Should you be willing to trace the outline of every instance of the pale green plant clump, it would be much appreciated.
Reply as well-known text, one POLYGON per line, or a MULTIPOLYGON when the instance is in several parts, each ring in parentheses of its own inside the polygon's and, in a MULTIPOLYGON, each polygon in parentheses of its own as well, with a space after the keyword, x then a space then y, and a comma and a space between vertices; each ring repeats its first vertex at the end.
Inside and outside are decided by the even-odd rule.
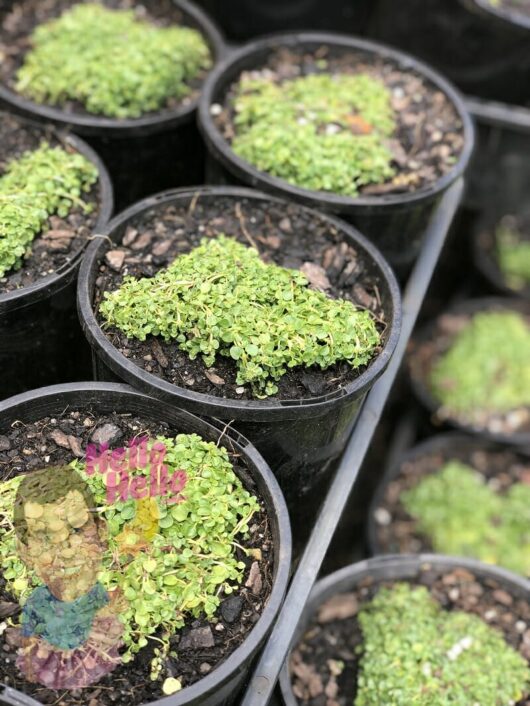
POLYGON ((424 586, 413 587, 407 583, 399 583, 390 588, 381 588, 372 601, 361 608, 359 618, 364 640, 360 650, 362 654, 355 706, 380 706, 384 704, 395 706, 506 706, 520 701, 530 690, 530 669, 524 657, 507 644, 502 634, 477 616, 459 611, 445 611, 424 586))
POLYGON ((74 205, 80 205, 85 213, 90 212, 92 206, 83 202, 81 198, 83 192, 88 192, 98 179, 98 169, 81 154, 58 147, 53 148, 44 141, 38 149, 26 152, 19 158, 8 163, 4 173, 0 178, 0 277, 10 270, 21 265, 22 261, 35 237, 41 232, 48 218, 55 214, 65 218, 74 205))
POLYGON ((432 392, 446 410, 451 413, 462 414, 472 419, 480 413, 504 413, 530 404, 530 329, 524 317, 513 311, 487 311, 475 314, 463 330, 457 334, 450 348, 433 366, 430 377, 432 392))
MULTIPOLYGON (((157 437, 167 450, 164 460, 170 475, 177 470, 185 471, 187 478, 182 502, 168 504, 166 498, 158 497, 150 501, 156 503, 156 533, 147 546, 129 556, 125 547, 136 539, 138 513, 142 502, 131 499, 107 505, 106 475, 86 475, 84 462, 75 461, 71 464, 86 480, 94 496, 98 512, 104 519, 108 528, 109 547, 103 558, 103 568, 98 579, 109 591, 120 588, 126 600, 126 609, 119 614, 124 626, 125 652, 122 659, 127 662, 152 639, 158 645, 152 665, 152 679, 160 675, 162 662, 170 647, 169 638, 183 626, 188 616, 214 618, 220 603, 220 592, 231 593, 242 581, 245 564, 237 559, 236 550, 242 538, 248 536, 250 520, 259 509, 258 499, 249 493, 235 474, 226 450, 193 434, 181 434, 173 438, 157 437)), ((16 494, 21 475, 0 484, 0 556, 8 589, 23 603, 39 581, 34 574, 29 574, 17 554, 13 515, 16 494)), ((135 471, 135 475, 149 476, 150 468, 135 471)), ((140 525, 149 524, 149 519, 142 515, 140 525)))
POLYGON ((201 34, 196 30, 185 27, 159 27, 137 18, 133 10, 113 10, 96 3, 76 4, 59 17, 37 27, 31 37, 32 46, 17 74, 16 91, 36 102, 62 106, 68 101, 78 101, 90 113, 117 118, 137 118, 148 112, 163 109, 171 101, 180 100, 192 92, 188 83, 211 65, 210 51, 201 34))
POLYGON ((118 291, 106 294, 99 310, 107 323, 116 326, 130 338, 145 340, 148 335, 161 336, 167 341, 174 339, 193 360, 200 354, 206 366, 214 365, 217 355, 233 358, 237 366, 237 384, 250 383, 256 396, 273 395, 278 389, 276 383, 291 367, 316 365, 324 369, 339 361, 346 361, 355 368, 369 363, 381 342, 372 313, 358 309, 349 301, 331 299, 321 292, 309 288, 307 279, 302 272, 264 263, 255 249, 243 245, 221 234, 217 239, 203 239, 200 245, 188 254, 179 256, 169 267, 150 279, 126 278, 118 291))
POLYGON ((518 229, 501 222, 496 231, 496 247, 498 260, 501 271, 504 276, 507 283, 512 289, 520 290, 530 285, 530 241, 523 239, 521 234, 518 229))
POLYGON ((383 183, 395 175, 392 153, 386 141, 394 132, 396 127, 390 92, 381 80, 363 74, 353 75, 320 73, 275 83, 267 77, 241 79, 234 102, 236 135, 231 143, 234 152, 260 170, 304 188, 355 197, 363 185, 383 183))
POLYGON ((505 494, 496 493, 486 482, 484 477, 473 469, 457 461, 450 461, 437 471, 424 477, 413 488, 401 494, 401 502, 408 513, 417 520, 418 530, 429 538, 435 551, 445 554, 472 557, 488 563, 500 565, 524 575, 530 575, 530 484, 514 483, 505 494))

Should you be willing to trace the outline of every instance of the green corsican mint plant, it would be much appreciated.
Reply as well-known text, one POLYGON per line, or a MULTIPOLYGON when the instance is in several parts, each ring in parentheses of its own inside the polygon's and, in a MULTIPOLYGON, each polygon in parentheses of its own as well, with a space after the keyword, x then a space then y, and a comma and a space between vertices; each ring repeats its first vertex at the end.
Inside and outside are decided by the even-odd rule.
POLYGON ((450 461, 437 471, 422 478, 415 487, 401 494, 401 502, 408 513, 417 520, 418 530, 429 538, 435 551, 445 554, 472 557, 488 563, 497 564, 524 575, 530 575, 530 484, 514 483, 505 494, 496 493, 486 482, 484 477, 473 469, 457 461, 450 461))
POLYGON ((33 101, 61 106, 70 101, 80 102, 88 112, 115 118, 136 118, 151 111, 157 111, 188 95, 191 91, 189 83, 212 64, 209 48, 199 31, 185 27, 159 27, 138 18, 132 10, 113 10, 96 3, 76 4, 58 18, 38 26, 30 38, 32 46, 16 76, 16 90, 33 101))
POLYGON ((353 75, 320 73, 275 83, 269 77, 241 79, 234 102, 236 134, 232 142, 234 152, 261 170, 303 188, 331 192, 347 196, 356 196, 363 185, 383 183, 394 176, 393 159, 387 140, 393 134, 396 127, 390 92, 381 80, 364 74, 353 75))
MULTIPOLYGON (((248 534, 250 520, 259 509, 259 502, 244 487, 234 471, 226 450, 193 434, 180 434, 174 438, 156 437, 167 448, 164 460, 170 479, 175 471, 185 471, 187 478, 180 503, 168 503, 166 497, 146 498, 155 505, 155 534, 142 550, 129 555, 126 545, 134 545, 140 537, 137 533, 149 524, 143 500, 130 499, 107 504, 106 474, 87 475, 85 462, 75 461, 70 465, 85 478, 94 496, 98 511, 108 527, 109 545, 98 580, 110 591, 118 587, 126 600, 126 608, 119 616, 124 625, 125 662, 130 661, 138 651, 152 641, 157 645, 152 665, 151 677, 156 680, 161 674, 163 661, 170 648, 170 638, 190 616, 214 619, 220 602, 220 592, 232 593, 242 581, 245 564, 237 559, 236 549, 248 534)), ((0 555, 8 590, 23 603, 39 582, 35 575, 29 573, 17 554, 13 515, 16 494, 21 476, 0 483, 0 555)), ((134 477, 151 474, 149 468, 134 471, 134 477)))
POLYGON ((518 229, 501 222, 496 231, 496 239, 497 255, 500 269, 508 285, 513 289, 519 290, 524 288, 530 284, 530 240, 524 240, 518 229))
POLYGON ((346 361, 355 368, 369 363, 379 346, 380 336, 371 312, 359 310, 349 301, 332 299, 308 286, 308 280, 302 272, 264 263, 255 249, 243 245, 221 234, 217 239, 203 239, 200 246, 174 260, 172 264, 152 278, 126 278, 118 291, 106 294, 99 310, 108 323, 116 326, 130 338, 145 340, 148 335, 161 336, 167 341, 174 339, 192 360, 201 355, 206 366, 213 366, 217 355, 229 357, 237 363, 237 384, 250 383, 257 397, 277 393, 276 383, 291 367, 316 365, 324 369, 339 361, 346 361))
POLYGON ((363 640, 355 706, 477 706, 507 706, 520 701, 530 690, 530 669, 524 657, 507 644, 502 634, 488 625, 478 616, 459 611, 445 611, 424 586, 413 587, 407 583, 398 583, 390 588, 381 588, 372 601, 361 608, 359 618, 363 640))
POLYGON ((480 413, 504 413, 530 404, 530 328, 522 315, 511 311, 490 311, 475 314, 464 329, 457 334, 450 348, 433 366, 430 380, 433 393, 447 411, 465 416, 471 420, 480 413))
POLYGON ((67 151, 61 147, 52 147, 44 141, 38 149, 26 152, 19 158, 8 163, 3 174, 0 178, 0 277, 13 268, 20 266, 21 262, 34 238, 41 232, 48 218, 52 215, 67 216, 74 205, 79 205, 88 213, 92 207, 81 200, 82 192, 88 192, 98 177, 97 168, 81 154, 67 151))

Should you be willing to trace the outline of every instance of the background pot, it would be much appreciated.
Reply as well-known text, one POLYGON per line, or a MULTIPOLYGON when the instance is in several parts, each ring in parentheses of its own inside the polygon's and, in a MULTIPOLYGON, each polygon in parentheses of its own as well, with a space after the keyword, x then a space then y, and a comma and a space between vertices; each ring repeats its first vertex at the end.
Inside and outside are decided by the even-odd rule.
MULTIPOLYGON (((170 697, 163 698, 151 703, 157 706, 219 706, 233 700, 249 671, 253 660, 272 626, 282 602, 289 576, 291 552, 291 541, 288 514, 282 494, 268 466, 250 443, 238 433, 219 429, 187 412, 139 393, 124 385, 93 383, 80 383, 44 388, 17 396, 0 403, 0 431, 6 431, 14 421, 31 422, 48 415, 58 415, 67 408, 93 406, 101 412, 124 411, 155 421, 163 420, 182 433, 198 433, 206 440, 215 442, 238 454, 245 464, 267 509, 274 546, 274 573, 271 593, 258 621, 243 643, 221 664, 201 680, 170 697)), ((36 703, 11 689, 0 691, 0 701, 22 706, 36 703)))
POLYGON ((454 432, 434 436, 410 449, 406 452, 386 469, 371 503, 367 523, 367 532, 368 550, 370 555, 375 555, 395 553, 395 551, 388 552, 384 551, 378 538, 378 526, 375 516, 376 510, 383 506, 389 484, 397 479, 401 474, 401 469, 405 464, 414 463, 423 457, 440 456, 442 463, 455 459, 471 466, 471 457, 476 452, 501 452, 507 448, 491 442, 485 441, 469 435, 454 432))
MULTIPOLYGON (((415 335, 411 343, 408 363, 410 380, 413 392, 424 408, 430 412, 434 421, 439 425, 442 423, 460 430, 477 435, 485 439, 514 446, 522 447, 526 450, 530 450, 530 432, 522 431, 511 434, 502 432, 496 433, 487 429, 465 424, 451 417, 440 420, 437 415, 441 405, 433 395, 422 373, 413 369, 413 361, 416 351, 425 343, 434 339, 438 331, 438 318, 415 335)), ((499 297, 487 297, 458 302, 445 313, 451 315, 473 315, 481 311, 497 310, 495 311, 514 310, 530 317, 530 303, 524 300, 499 297)))
MULTIPOLYGON (((86 378, 90 372, 90 360, 89 351, 80 328, 75 308, 75 281, 82 254, 81 250, 73 259, 53 274, 36 281, 32 285, 0 295, 0 399, 40 386, 86 378)), ((70 145, 92 162, 98 168, 99 180, 99 214, 94 229, 96 233, 104 228, 111 216, 113 208, 113 190, 107 171, 97 154, 79 138, 63 133, 55 133, 63 143, 70 145)), ((45 126, 21 119, 21 125, 33 129, 42 129, 44 135, 45 126)))
MULTIPOLYGON (((346 567, 326 577, 315 585, 294 636, 293 643, 300 639, 307 628, 308 624, 320 605, 335 595, 354 590, 363 580, 372 579, 376 583, 386 581, 415 581, 425 569, 442 575, 461 567, 486 580, 493 580, 504 588, 512 597, 530 602, 530 582, 507 571, 475 561, 430 554, 419 555, 383 556, 346 567)), ((280 683, 282 695, 285 706, 298 706, 298 702, 292 691, 287 659, 280 676, 280 683)))
POLYGON ((512 33, 519 34, 528 40, 530 29, 530 15, 521 11, 505 7, 502 2, 498 5, 494 5, 490 0, 461 0, 467 7, 476 12, 484 19, 492 25, 492 29, 497 30, 511 31, 512 33))
MULTIPOLYGON (((4 85, 0 85, 0 102, 16 112, 36 119, 70 127, 73 132, 81 135, 98 152, 109 169, 115 189, 117 211, 147 195, 166 188, 200 183, 203 179, 204 148, 195 123, 196 100, 189 105, 160 113, 151 114, 138 118, 122 120, 86 114, 76 114, 25 99, 4 85)), ((214 63, 225 53, 224 43, 216 27, 204 12, 187 0, 170 0, 182 18, 182 23, 200 31, 209 45, 214 63)), ((160 0, 145 0, 144 5, 155 10, 160 0)))
MULTIPOLYGON (((399 335, 401 316, 399 289, 390 268, 376 249, 351 227, 333 218, 309 211, 310 217, 327 222, 351 243, 367 264, 367 270, 378 279, 381 298, 387 315, 388 327, 384 348, 378 357, 363 374, 345 387, 325 396, 302 400, 233 400, 195 392, 169 383, 141 369, 116 350, 101 330, 94 315, 92 305, 99 264, 108 246, 105 242, 93 242, 83 262, 78 291, 78 307, 83 328, 94 351, 95 374, 98 379, 121 379, 153 396, 201 415, 231 422, 255 444, 275 473, 285 494, 293 523, 298 534, 309 531, 311 519, 323 497, 320 490, 329 482, 329 463, 340 455, 350 434, 365 395, 388 364, 399 335)), ((224 187, 208 187, 190 191, 171 191, 145 200, 115 218, 105 231, 114 243, 120 241, 128 225, 142 212, 172 203, 179 204, 185 209, 199 193, 202 204, 207 199, 213 203, 220 197, 249 202, 283 204, 281 200, 248 190, 224 187)))
POLYGON ((236 183, 248 185, 340 216, 355 226, 378 246, 399 274, 407 275, 420 249, 424 232, 435 207, 448 187, 464 173, 473 149, 474 139, 473 125, 461 98, 445 79, 410 56, 376 43, 339 35, 320 33, 297 33, 275 36, 251 42, 233 53, 215 69, 206 81, 199 107, 199 124, 209 152, 208 180, 217 183, 236 183), (370 55, 376 55, 397 63, 402 70, 415 72, 426 78, 448 96, 455 107, 463 124, 465 144, 463 151, 453 169, 433 184, 413 193, 372 196, 361 196, 354 198, 300 188, 285 181, 262 172, 235 154, 218 129, 210 111, 212 104, 223 104, 226 92, 244 70, 252 70, 263 66, 271 54, 281 47, 316 49, 323 45, 331 47, 333 52, 340 54, 352 50, 370 55))
POLYGON ((358 34, 363 30, 374 3, 369 0, 327 0, 324 10, 321 0, 245 0, 199 0, 199 4, 213 15, 229 39, 239 41, 247 40, 260 35, 281 31, 302 30, 313 29, 343 32, 347 31, 358 34))
POLYGON ((530 59, 524 38, 510 30, 507 25, 502 27, 477 13, 475 0, 406 0, 398 4, 390 0, 379 0, 375 4, 369 27, 370 36, 400 48, 433 65, 464 92, 478 97, 507 102, 523 103, 528 100, 527 88, 530 75, 530 59))

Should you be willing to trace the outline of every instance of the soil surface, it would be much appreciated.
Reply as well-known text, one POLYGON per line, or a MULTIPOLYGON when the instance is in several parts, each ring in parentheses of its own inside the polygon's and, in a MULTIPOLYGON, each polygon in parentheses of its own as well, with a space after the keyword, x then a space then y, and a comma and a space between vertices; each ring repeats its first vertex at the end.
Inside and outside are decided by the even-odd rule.
MULTIPOLYGON (((471 318, 469 314, 444 314, 434 322, 434 330, 430 332, 427 340, 412 341, 409 346, 409 356, 408 363, 410 374, 416 384, 432 396, 429 382, 432 368, 436 361, 448 351, 456 335, 467 326, 471 318)), ((493 434, 511 435, 517 433, 530 433, 530 406, 525 406, 503 413, 493 413, 477 410, 474 414, 472 421, 467 415, 453 413, 440 407, 436 411, 435 416, 440 421, 454 422, 465 427, 470 427, 478 431, 485 430, 493 434)), ((530 327, 530 317, 526 316, 526 319, 530 327)))
POLYGON ((444 450, 419 456, 401 464, 398 475, 389 482, 383 497, 375 510, 371 520, 375 525, 379 553, 428 553, 434 550, 429 538, 418 531, 416 520, 408 514, 401 502, 402 494, 416 486, 424 477, 435 473, 449 461, 458 460, 478 471, 484 477, 491 488, 501 494, 505 494, 514 483, 530 483, 530 459, 510 451, 489 451, 466 448, 460 448, 457 443, 444 450))
MULTIPOLYGON (((359 52, 339 50, 323 46, 315 51, 280 49, 272 54, 262 69, 241 74, 256 76, 263 74, 276 83, 312 73, 351 74, 364 73, 382 80, 391 93, 391 102, 396 114, 397 128, 394 137, 388 142, 394 157, 393 164, 397 173, 393 179, 381 184, 370 184, 359 189, 361 196, 414 192, 434 183, 453 169, 464 147, 463 125, 452 103, 447 96, 429 81, 413 71, 405 71, 396 63, 359 52), (318 63, 323 59, 327 60, 327 69, 318 69, 318 63)), ((236 134, 233 105, 238 83, 234 83, 226 94, 222 106, 215 106, 212 111, 218 128, 230 144, 236 134)))
MULTIPOLYGON (((126 275, 151 277, 177 257, 197 246, 203 237, 216 237, 220 234, 228 235, 249 246, 255 244, 264 260, 289 268, 305 270, 315 287, 323 289, 330 297, 341 297, 373 312, 384 344, 388 322, 388 306, 381 301, 381 281, 369 272, 365 263, 353 247, 344 242, 341 233, 318 216, 310 215, 294 205, 250 201, 245 199, 196 196, 189 207, 170 205, 147 211, 133 219, 124 234, 119 247, 109 248, 100 266, 95 288, 94 303, 96 312, 104 292, 117 290, 126 275), (308 263, 319 266, 307 271, 308 263)), ((145 342, 129 339, 115 327, 102 328, 117 350, 144 370, 180 387, 220 397, 244 400, 253 399, 249 385, 240 387, 236 382, 237 364, 230 358, 218 356, 215 365, 208 370, 200 358, 192 361, 176 342, 165 343, 162 338, 149 337, 145 342)), ((279 391, 272 399, 292 399, 309 398, 334 392, 359 376, 366 367, 354 371, 348 363, 341 363, 322 371, 319 367, 291 369, 278 383, 279 391)), ((103 326, 104 320, 98 315, 99 324, 103 326)))
MULTIPOLYGON (((498 283, 500 283, 518 296, 523 296, 530 299, 530 283, 524 287, 515 289, 509 285, 499 265, 497 250, 496 230, 500 223, 483 225, 478 232, 476 244, 487 262, 487 265, 498 283)), ((507 215, 502 218, 502 222, 514 229, 515 232, 519 233, 522 241, 530 241, 530 214, 524 215, 507 215)))
MULTIPOLYGON (((178 651, 178 657, 169 657, 165 666, 168 674, 179 678, 184 687, 196 682, 222 662, 242 643, 257 621, 271 592, 273 579, 273 551, 271 529, 262 501, 262 511, 253 517, 249 538, 240 541, 245 548, 261 549, 262 558, 258 561, 238 550, 238 559, 246 564, 242 588, 221 601, 217 622, 190 618, 171 642, 171 651, 178 651), (177 647, 184 639, 189 644, 186 648, 177 647)), ((137 435, 175 434, 180 432, 164 422, 156 423, 126 413, 99 414, 95 409, 88 407, 78 410, 68 408, 55 418, 46 417, 28 425, 17 421, 9 429, 0 429, 0 478, 4 479, 40 468, 45 464, 58 465, 83 457, 88 443, 107 440, 111 448, 120 448, 137 435)), ((42 703, 58 706, 134 706, 162 698, 161 681, 152 682, 149 675, 154 643, 140 651, 133 662, 119 667, 94 686, 75 691, 54 691, 22 679, 14 663, 16 651, 4 632, 0 638, 0 674, 4 683, 32 696, 42 703)), ((18 615, 18 606, 7 592, 2 578, 0 582, 0 619, 18 615)), ((257 493, 254 482, 235 454, 229 452, 234 469, 250 492, 257 493)))
MULTIPOLYGON (((31 254, 25 258, 21 268, 17 270, 13 269, 0 278, 0 295, 32 284, 66 267, 86 245, 98 218, 99 206, 99 188, 97 182, 89 192, 83 195, 83 200, 94 207, 88 215, 78 206, 74 206, 65 220, 54 215, 50 217, 44 230, 36 237, 31 245, 31 254)), ((35 127, 22 123, 15 117, 5 112, 0 111, 0 177, 9 162, 22 156, 25 151, 37 149, 44 139, 52 146, 67 147, 51 129, 35 127)))
MULTIPOLYGON (((392 586, 392 582, 377 583, 367 578, 354 591, 336 596, 322 605, 306 630, 302 639, 293 651, 290 662, 293 690, 299 702, 311 706, 352 706, 356 695, 359 661, 356 649, 364 643, 357 616, 361 605, 371 600, 381 586, 392 586), (338 677, 333 672, 337 661, 344 661, 344 668, 338 677)), ((464 569, 441 573, 439 569, 430 568, 423 571, 415 583, 427 586, 433 596, 445 609, 465 611, 479 616, 489 624, 502 632, 507 642, 521 653, 526 659, 530 661, 530 605, 528 601, 514 597, 500 584, 494 580, 481 578, 464 569)), ((516 705, 530 706, 530 694, 516 705)))
MULTIPOLYGON (((29 37, 37 26, 59 16, 74 4, 71 0, 19 0, 7 11, 0 10, 0 81, 14 91, 17 71, 23 63, 25 55, 31 47, 29 37)), ((136 9, 137 16, 161 27, 173 25, 187 24, 182 12, 169 0, 144 0, 140 3, 135 0, 98 0, 105 6, 114 9, 136 9)), ((163 114, 181 107, 190 106, 197 98, 207 72, 201 72, 189 85, 192 90, 185 98, 168 100, 165 110, 144 114, 163 114)), ((93 113, 89 113, 80 102, 71 101, 60 106, 63 111, 83 115, 90 115, 95 117, 93 113)), ((81 2, 91 2, 94 0, 77 0, 81 2)))

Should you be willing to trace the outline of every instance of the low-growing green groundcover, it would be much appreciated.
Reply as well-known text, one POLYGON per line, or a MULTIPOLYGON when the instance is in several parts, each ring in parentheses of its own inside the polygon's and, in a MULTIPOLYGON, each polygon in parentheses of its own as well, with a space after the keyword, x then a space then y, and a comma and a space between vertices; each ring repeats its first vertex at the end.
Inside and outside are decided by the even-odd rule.
POLYGON ((513 217, 508 216, 502 219, 495 231, 496 253, 499 267, 509 287, 516 290, 522 290, 530 285, 530 240, 526 238, 513 217))
POLYGON ((261 170, 301 187, 318 191, 326 191, 349 196, 356 196, 363 185, 382 183, 394 176, 393 155, 388 140, 397 128, 391 102, 391 93, 382 80, 365 74, 349 75, 320 73, 285 80, 277 84, 268 77, 243 77, 238 86, 234 100, 234 117, 235 135, 231 143, 234 152, 261 170))
POLYGON ((398 583, 388 588, 381 588, 371 602, 362 606, 358 616, 364 643, 357 649, 360 655, 357 696, 354 701, 355 706, 380 706, 387 703, 396 706, 447 706, 451 704, 458 706, 506 706, 517 702, 530 692, 530 668, 525 658, 508 644, 500 632, 486 624, 480 617, 461 611, 445 611, 424 586, 413 587, 407 583, 398 583))
POLYGON ((382 581, 368 575, 348 588, 347 592, 333 594, 318 605, 300 640, 291 654, 290 668, 293 693, 301 704, 312 706, 331 701, 338 706, 409 706, 413 704, 420 706, 515 706, 528 706, 530 695, 530 672, 529 655, 518 627, 528 617, 530 608, 525 599, 517 600, 493 577, 482 579, 464 567, 445 568, 441 571, 435 564, 425 564, 414 581, 394 580, 382 581))
POLYGON ((113 10, 97 3, 77 3, 57 18, 39 25, 29 38, 31 46, 16 74, 15 89, 23 96, 39 103, 63 106, 69 102, 80 103, 88 113, 117 118, 137 118, 147 113, 173 106, 191 93, 191 82, 212 65, 208 44, 197 30, 182 26, 160 27, 137 16, 133 10, 113 10))
MULTIPOLYGON (((121 659, 129 662, 144 646, 156 645, 151 663, 151 679, 160 680, 166 693, 179 689, 178 675, 165 672, 171 637, 183 626, 186 618, 204 616, 214 621, 221 598, 237 589, 243 577, 245 566, 236 556, 236 549, 241 551, 252 518, 260 509, 257 499, 245 489, 235 473, 226 450, 193 434, 180 434, 175 437, 158 436, 156 441, 166 449, 164 460, 170 475, 177 471, 186 474, 185 493, 178 503, 169 503, 166 497, 108 502, 107 475, 99 473, 86 474, 86 462, 76 461, 71 463, 72 472, 84 478, 94 496, 97 513, 106 524, 108 547, 103 556, 103 567, 98 580, 110 593, 117 589, 126 601, 118 617, 124 626, 124 649, 121 659)), ((22 604, 39 581, 34 574, 28 570, 18 554, 13 519, 16 494, 22 475, 0 483, 0 554, 8 589, 22 604)), ((146 476, 152 472, 149 466, 135 472, 135 477, 146 476)))
POLYGON ((464 419, 471 423, 479 423, 487 415, 503 414, 530 405, 530 328, 524 316, 514 311, 484 311, 474 314, 454 337, 448 350, 432 363, 429 380, 431 391, 442 406, 443 415, 464 419))
POLYGON ((29 254, 32 242, 42 230, 49 217, 55 215, 65 218, 74 206, 80 206, 85 213, 89 212, 93 206, 83 201, 83 194, 88 193, 93 185, 97 182, 98 174, 97 168, 86 158, 77 152, 58 146, 52 147, 44 140, 38 149, 26 152, 18 158, 8 162, 3 173, 0 177, 0 278, 14 268, 18 268, 22 265, 24 257, 29 254))
POLYGON ((521 482, 513 483, 504 494, 496 492, 487 482, 482 474, 465 464, 452 459, 444 464, 439 470, 420 479, 415 486, 401 494, 400 499, 406 511, 417 521, 417 529, 428 538, 435 551, 449 555, 473 557, 488 563, 497 564, 524 575, 530 575, 530 484, 521 482))
POLYGON ((99 309, 108 325, 117 326, 127 337, 143 340, 148 336, 161 336, 166 340, 176 340, 192 359, 200 355, 207 366, 214 364, 217 355, 228 357, 237 365, 237 384, 251 384, 254 395, 260 397, 274 394, 278 389, 275 383, 291 368, 317 366, 324 370, 339 361, 345 361, 355 368, 367 365, 376 353, 381 339, 373 314, 341 299, 333 299, 310 287, 308 279, 302 272, 265 263, 255 249, 241 244, 231 238, 221 235, 215 239, 206 239, 189 253, 176 258, 170 266, 151 278, 126 278, 118 290, 107 294, 99 309))

